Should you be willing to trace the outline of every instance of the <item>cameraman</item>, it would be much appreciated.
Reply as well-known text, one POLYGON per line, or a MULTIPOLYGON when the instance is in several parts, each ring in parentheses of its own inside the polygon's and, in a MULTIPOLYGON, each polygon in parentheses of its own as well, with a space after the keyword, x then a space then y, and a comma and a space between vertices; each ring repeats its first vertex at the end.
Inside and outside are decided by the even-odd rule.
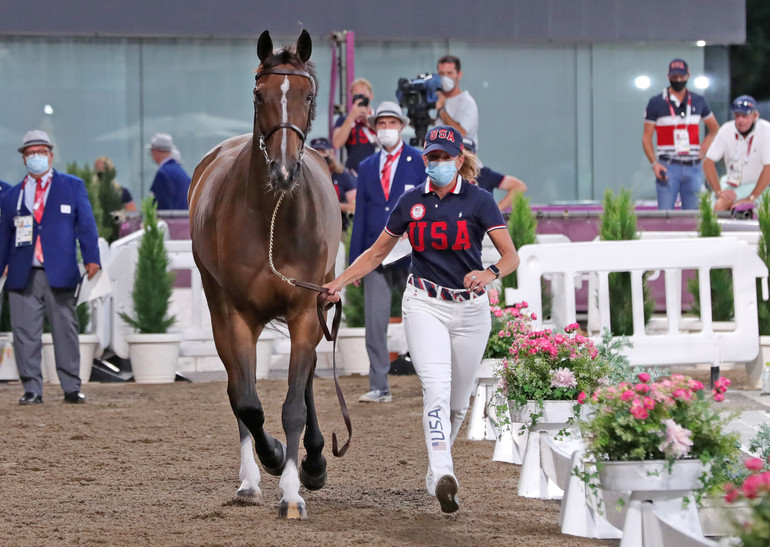
POLYGON ((464 138, 471 139, 478 147, 478 108, 476 102, 467 91, 461 91, 459 84, 462 75, 460 59, 451 55, 447 55, 438 60, 438 73, 442 81, 441 89, 436 104, 437 116, 436 123, 449 125, 457 129, 464 138))
POLYGON ((346 151, 346 167, 356 173, 359 165, 362 160, 376 152, 376 133, 368 123, 368 117, 374 113, 370 106, 374 96, 371 83, 364 78, 356 78, 350 86, 350 93, 352 97, 352 106, 347 116, 341 116, 337 119, 332 137, 332 143, 336 149, 340 149, 344 144, 346 151))

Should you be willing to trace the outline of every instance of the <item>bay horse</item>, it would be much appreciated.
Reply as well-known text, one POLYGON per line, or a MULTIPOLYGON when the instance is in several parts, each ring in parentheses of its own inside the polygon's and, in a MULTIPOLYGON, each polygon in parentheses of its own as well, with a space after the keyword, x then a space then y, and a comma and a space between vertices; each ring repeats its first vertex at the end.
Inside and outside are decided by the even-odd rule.
POLYGON ((313 380, 317 357, 315 349, 323 333, 317 312, 317 293, 292 285, 294 279, 320 285, 333 279, 334 264, 342 230, 338 200, 324 159, 305 143, 315 112, 317 78, 311 61, 312 40, 304 29, 294 46, 275 51, 268 31, 263 32, 256 47, 260 63, 255 76, 253 133, 227 139, 209 152, 195 169, 188 196, 193 255, 200 273, 210 312, 216 349, 228 373, 228 397, 238 423, 241 447, 240 485, 236 496, 254 503, 261 503, 260 472, 254 458, 251 440, 265 472, 281 476, 279 483, 283 496, 279 505, 279 517, 307 518, 305 502, 299 493, 300 481, 308 490, 319 490, 326 482, 326 460, 322 453, 324 442, 317 420, 313 395, 313 380), (278 318, 287 322, 291 343, 287 393, 281 414, 286 446, 263 430, 265 415, 256 390, 256 342, 266 323, 278 318), (303 429, 306 454, 298 469, 299 440, 303 429))

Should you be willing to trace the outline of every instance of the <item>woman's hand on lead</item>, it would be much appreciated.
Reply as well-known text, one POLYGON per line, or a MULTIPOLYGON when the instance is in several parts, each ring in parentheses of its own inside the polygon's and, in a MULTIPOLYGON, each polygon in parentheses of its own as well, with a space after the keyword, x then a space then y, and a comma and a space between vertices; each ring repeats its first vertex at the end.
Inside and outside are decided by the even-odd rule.
POLYGON ((326 301, 334 303, 338 302, 341 298, 340 291, 343 287, 338 281, 337 279, 336 279, 322 286, 328 290, 324 295, 326 301))

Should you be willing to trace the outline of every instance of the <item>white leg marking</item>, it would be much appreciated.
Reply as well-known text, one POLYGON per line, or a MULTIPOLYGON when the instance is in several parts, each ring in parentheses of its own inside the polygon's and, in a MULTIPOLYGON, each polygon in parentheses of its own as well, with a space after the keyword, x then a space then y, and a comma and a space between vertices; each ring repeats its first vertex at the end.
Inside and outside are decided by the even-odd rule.
MULTIPOLYGON (((282 112, 282 123, 287 123, 288 121, 287 103, 288 104, 287 94, 290 87, 290 82, 287 75, 284 80, 280 88, 282 92, 281 104, 282 112)), ((285 167, 286 163, 286 151, 287 129, 283 128, 282 131, 281 154, 282 164, 281 169, 284 177, 288 176, 288 172, 285 167)))
POLYGON ((299 489, 300 485, 297 466, 295 461, 288 458, 279 482, 279 486, 283 493, 283 501, 290 502, 300 502, 304 503, 304 499, 299 494, 299 489))
POLYGON ((261 478, 259 468, 255 460, 252 445, 251 436, 244 439, 241 443, 240 449, 241 457, 241 464, 238 478, 242 481, 238 491, 252 490, 259 492, 259 485, 261 478))

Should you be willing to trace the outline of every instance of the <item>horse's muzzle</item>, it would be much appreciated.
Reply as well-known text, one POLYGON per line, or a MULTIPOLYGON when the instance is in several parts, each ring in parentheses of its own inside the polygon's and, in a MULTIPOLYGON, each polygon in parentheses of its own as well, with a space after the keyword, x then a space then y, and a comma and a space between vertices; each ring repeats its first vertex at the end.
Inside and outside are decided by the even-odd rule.
POLYGON ((301 168, 301 162, 294 162, 288 166, 273 160, 271 160, 268 165, 268 175, 273 187, 277 190, 285 191, 290 189, 296 181, 299 175, 301 168))

